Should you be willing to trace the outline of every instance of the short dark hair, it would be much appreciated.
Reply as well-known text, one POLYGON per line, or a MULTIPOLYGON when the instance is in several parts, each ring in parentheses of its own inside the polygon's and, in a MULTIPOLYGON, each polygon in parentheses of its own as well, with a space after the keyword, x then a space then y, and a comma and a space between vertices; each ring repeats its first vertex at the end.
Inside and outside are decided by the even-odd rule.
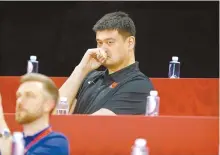
POLYGON ((124 12, 119 11, 117 12, 109 13, 104 15, 93 27, 93 31, 97 32, 98 31, 110 29, 116 30, 123 36, 127 38, 129 36, 135 36, 136 34, 136 30, 135 25, 133 21, 129 16, 129 15, 124 12))

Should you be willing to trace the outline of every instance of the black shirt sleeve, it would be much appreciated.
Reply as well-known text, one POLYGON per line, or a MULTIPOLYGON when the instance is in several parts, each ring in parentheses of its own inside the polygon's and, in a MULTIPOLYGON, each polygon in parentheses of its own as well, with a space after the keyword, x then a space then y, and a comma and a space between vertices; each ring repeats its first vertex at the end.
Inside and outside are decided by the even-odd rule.
POLYGON ((149 94, 150 90, 154 89, 153 88, 153 86, 150 80, 146 80, 142 79, 144 80, 136 80, 129 82, 120 88, 114 95, 111 99, 106 102, 103 108, 109 109, 110 110, 116 114, 119 115, 121 114, 126 115, 140 115, 145 114, 146 104, 146 99, 149 94))

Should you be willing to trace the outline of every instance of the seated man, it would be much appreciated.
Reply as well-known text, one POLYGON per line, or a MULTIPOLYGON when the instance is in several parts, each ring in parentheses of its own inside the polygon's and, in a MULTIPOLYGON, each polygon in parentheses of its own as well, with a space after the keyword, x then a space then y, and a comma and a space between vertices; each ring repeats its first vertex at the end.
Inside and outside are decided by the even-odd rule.
MULTIPOLYGON (((21 83, 17 91, 16 96, 17 97, 15 118, 17 122, 23 126, 23 130, 25 146, 25 155, 69 155, 69 146, 67 138, 63 134, 53 131, 50 125, 49 120, 50 115, 55 106, 58 101, 59 95, 58 90, 52 80, 45 76, 40 74, 31 73, 24 75, 21 79, 21 83)), ((4 155, 10 155, 11 149, 11 137, 5 134, 0 137, 0 152, 4 155)), ((6 122, 4 118, 3 110, 1 100, 1 94, 0 97, 0 133, 5 130, 9 130, 6 122)))
POLYGON ((118 115, 122 114, 137 115, 145 114, 146 104, 146 98, 149 94, 150 90, 152 90, 153 86, 149 78, 140 71, 138 62, 135 61, 135 42, 136 29, 133 21, 125 12, 114 12, 105 15, 94 25, 93 30, 95 31, 96 35, 97 48, 87 50, 87 51, 79 64, 75 68, 70 76, 60 89, 60 95, 68 98, 68 102, 74 114, 110 115, 118 115), (105 67, 107 71, 94 71, 102 65, 105 67))

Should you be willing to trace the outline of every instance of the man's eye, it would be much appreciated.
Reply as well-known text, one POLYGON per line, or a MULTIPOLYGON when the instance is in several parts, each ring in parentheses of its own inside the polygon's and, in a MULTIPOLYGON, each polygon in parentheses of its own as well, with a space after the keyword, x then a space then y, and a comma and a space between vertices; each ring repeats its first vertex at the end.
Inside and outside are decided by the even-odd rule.
POLYGON ((35 95, 32 93, 29 92, 25 94, 27 96, 25 97, 30 97, 35 98, 35 95))
POLYGON ((111 41, 108 41, 108 44, 113 44, 115 42, 111 41))

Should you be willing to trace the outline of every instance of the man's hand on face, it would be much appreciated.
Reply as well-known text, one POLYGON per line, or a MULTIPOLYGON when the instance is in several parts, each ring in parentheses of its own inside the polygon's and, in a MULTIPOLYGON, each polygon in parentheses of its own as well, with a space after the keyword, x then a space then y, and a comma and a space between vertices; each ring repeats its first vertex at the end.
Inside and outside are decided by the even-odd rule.
POLYGON ((107 57, 107 53, 103 49, 99 48, 94 48, 92 49, 88 49, 86 53, 84 55, 79 65, 78 66, 84 71, 89 73, 90 72, 98 68, 99 67, 106 61, 107 57))

